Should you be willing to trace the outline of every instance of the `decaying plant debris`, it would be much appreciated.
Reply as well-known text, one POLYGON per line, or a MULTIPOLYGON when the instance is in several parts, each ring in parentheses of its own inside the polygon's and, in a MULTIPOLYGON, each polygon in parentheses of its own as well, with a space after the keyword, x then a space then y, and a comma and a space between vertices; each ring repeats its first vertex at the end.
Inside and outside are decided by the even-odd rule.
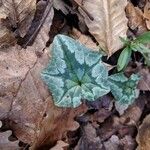
MULTIPOLYGON (((118 58, 126 47, 134 43, 137 38, 146 33, 149 35, 150 25, 150 2, 147 0, 59 0, 0 0, 0 149, 13 150, 23 149, 26 150, 30 149, 35 150, 63 150, 67 149, 80 150, 118 150, 122 149, 127 150, 149 150, 149 140, 150 121, 149 117, 150 109, 150 53, 149 38, 145 39, 148 41, 142 48, 146 51, 133 50, 128 61, 121 70, 122 72, 118 74, 117 67, 118 58), (107 91, 103 94, 95 92, 96 98, 88 101, 88 96, 92 94, 93 87, 84 93, 80 94, 78 98, 83 97, 77 102, 83 102, 76 105, 69 104, 65 101, 63 101, 65 107, 61 107, 60 101, 56 104, 54 97, 58 95, 57 83, 56 86, 57 91, 52 91, 51 87, 49 88, 42 79, 41 72, 47 67, 46 77, 50 77, 48 64, 53 60, 55 62, 60 61, 60 53, 55 50, 55 57, 53 57, 52 49, 53 43, 57 47, 59 42, 62 52, 66 47, 70 48, 70 52, 74 51, 76 59, 80 62, 82 68, 86 68, 82 61, 81 50, 84 46, 84 58, 91 68, 92 60, 87 55, 86 49, 92 49, 91 53, 100 55, 100 65, 104 68, 98 72, 99 79, 93 82, 107 91), (69 38, 73 38, 76 42, 76 49, 72 46, 63 43, 69 38), (105 84, 109 82, 110 86, 101 84, 107 73, 109 78, 105 80, 105 84), (127 37, 130 42, 127 44, 127 37), (97 84, 98 80, 102 82, 97 84), (83 43, 83 47, 79 43, 83 43), (127 93, 129 97, 125 97, 127 93), (135 77, 135 74, 140 75, 135 77)), ((76 70, 78 78, 82 74, 81 70, 76 70)), ((65 59, 67 65, 70 60, 72 65, 73 59, 65 59)), ((92 83, 92 77, 85 81, 92 83)), ((63 63, 60 64, 59 72, 62 69, 63 63)), ((125 59, 126 52, 120 59, 125 59)), ((72 70, 76 69, 77 61, 76 64, 72 70)), ((76 98, 74 94, 71 98, 76 98)), ((66 77, 65 84, 67 79, 71 79, 66 77)), ((49 82, 48 78, 45 82, 49 82)), ((80 86, 83 84, 78 82, 80 86)), ((97 87, 95 91, 100 88, 97 87)))

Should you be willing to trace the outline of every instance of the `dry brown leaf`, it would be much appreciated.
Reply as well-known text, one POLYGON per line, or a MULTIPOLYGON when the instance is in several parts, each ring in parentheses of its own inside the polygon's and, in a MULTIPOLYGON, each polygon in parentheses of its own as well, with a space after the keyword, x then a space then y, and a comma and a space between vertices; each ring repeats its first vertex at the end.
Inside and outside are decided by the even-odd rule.
POLYGON ((144 9, 144 17, 146 20, 146 25, 149 30, 150 30, 150 2, 148 1, 145 6, 144 9))
POLYGON ((143 122, 141 126, 139 127, 138 134, 136 139, 138 143, 138 147, 137 150, 149 150, 150 148, 150 115, 146 116, 146 117, 143 122))
POLYGON ((120 148, 119 149, 120 144, 120 140, 119 140, 118 136, 114 135, 112 135, 110 139, 108 141, 104 142, 104 144, 105 150, 119 150, 120 148))
POLYGON ((87 107, 83 104, 78 107, 74 109, 68 108, 59 108, 55 106, 52 102, 49 102, 49 104, 47 108, 46 116, 41 125, 41 129, 39 134, 36 136, 38 137, 35 141, 31 149, 41 149, 45 147, 46 146, 52 147, 57 141, 62 139, 67 131, 72 131, 76 130, 79 126, 79 124, 75 121, 74 120, 75 116, 79 115, 87 111, 87 107))
POLYGON ((8 47, 13 45, 17 42, 16 41, 14 34, 6 28, 6 27, 2 25, 1 20, 0 23, 0 50, 4 50, 8 48, 8 47))
MULTIPOLYGON (((19 144, 18 146, 19 142, 20 141, 9 141, 8 137, 9 138, 12 134, 12 131, 8 130, 9 131, 1 132, 0 133, 0 150, 19 150, 19 144)), ((0 129, 2 127, 2 123, 0 120, 0 129)))
POLYGON ((79 141, 78 142, 78 143, 74 150, 100 150, 102 147, 101 139, 97 136, 96 129, 90 124, 86 124, 88 125, 83 126, 82 131, 82 135, 79 141))
MULTIPOLYGON (((4 10, 3 11, 3 14, 5 14, 5 19, 7 17, 9 21, 9 22, 13 28, 17 28, 17 32, 18 31, 20 36, 23 37, 26 33, 30 26, 33 19, 36 8, 36 0, 1 0, 1 4, 0 9, 4 10)), ((0 17, 4 17, 4 15, 2 16, 0 17)))
POLYGON ((0 119, 5 119, 10 121, 10 127, 14 130, 14 134, 22 141, 26 143, 30 143, 34 140, 36 131, 46 109, 46 103, 47 105, 46 99, 50 98, 49 92, 46 87, 42 81, 40 77, 40 72, 46 65, 49 59, 47 50, 39 59, 35 52, 34 47, 26 49, 20 49, 16 46, 4 52, 0 51, 0 73, 1 71, 0 80, 0 119))
POLYGON ((19 150, 19 145, 18 147, 19 141, 12 141, 14 142, 10 141, 9 141, 8 137, 9 139, 9 137, 12 133, 9 129, 9 131, 1 132, 0 133, 0 150, 19 150))
POLYGON ((138 7, 134 7, 132 3, 128 3, 127 7, 126 8, 126 13, 128 20, 128 24, 129 28, 133 30, 137 30, 137 33, 138 35, 146 31, 147 31, 147 30, 144 18, 143 17, 143 13, 138 7))
POLYGON ((75 39, 76 39, 81 43, 85 45, 85 46, 94 50, 97 50, 98 52, 99 48, 95 42, 94 43, 90 36, 83 34, 79 31, 77 29, 73 28, 70 34, 70 36, 74 38, 75 39))
POLYGON ((138 89, 144 91, 150 91, 150 67, 144 66, 143 67, 142 63, 140 63, 136 62, 135 66, 136 64, 136 69, 135 67, 133 68, 132 69, 132 65, 128 66, 125 72, 129 75, 131 75, 133 73, 138 73, 140 76, 141 77, 139 82, 138 85, 138 89))
POLYGON ((69 145, 63 141, 57 141, 57 144, 52 148, 49 150, 65 150, 63 149, 69 145))
POLYGON ((141 78, 138 84, 138 89, 145 91, 150 91, 150 68, 146 67, 147 68, 140 68, 138 72, 140 74, 141 78))
POLYGON ((80 11, 83 15, 85 19, 85 21, 88 27, 90 32, 95 38, 99 44, 109 56, 111 55, 118 50, 123 46, 122 42, 120 40, 119 36, 126 38, 127 26, 127 19, 125 15, 125 11, 124 10, 127 3, 127 1, 125 0, 92 0, 94 1, 88 0, 83 0, 83 6, 94 19, 93 22, 80 8, 80 11))

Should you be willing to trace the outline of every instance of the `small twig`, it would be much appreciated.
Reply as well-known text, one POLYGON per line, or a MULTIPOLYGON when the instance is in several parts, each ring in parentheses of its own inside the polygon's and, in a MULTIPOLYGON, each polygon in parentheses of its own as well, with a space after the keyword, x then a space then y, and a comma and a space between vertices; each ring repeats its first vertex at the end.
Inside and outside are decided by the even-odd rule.
POLYGON ((39 25, 29 39, 23 46, 25 48, 26 48, 28 44, 32 41, 40 30, 42 26, 50 12, 52 8, 52 3, 48 0, 47 4, 48 2, 45 12, 44 10, 44 15, 39 25))

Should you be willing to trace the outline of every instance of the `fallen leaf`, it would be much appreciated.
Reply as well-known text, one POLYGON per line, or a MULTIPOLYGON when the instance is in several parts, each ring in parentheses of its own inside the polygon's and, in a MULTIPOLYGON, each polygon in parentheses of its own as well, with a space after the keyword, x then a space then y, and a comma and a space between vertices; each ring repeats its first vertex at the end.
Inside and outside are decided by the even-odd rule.
POLYGON ((0 70, 1 74, 0 79, 0 104, 1 102, 0 111, 0 119, 10 120, 10 126, 14 131, 15 135, 22 141, 26 143, 30 143, 34 140, 36 131, 39 125, 38 125, 41 120, 46 109, 46 103, 47 105, 46 99, 51 99, 48 90, 44 84, 41 80, 40 76, 40 72, 45 66, 49 57, 46 51, 39 59, 35 52, 34 48, 24 49, 20 49, 16 46, 11 48, 4 52, 0 51, 0 70))
POLYGON ((143 15, 146 20, 146 25, 149 30, 150 30, 150 2, 148 0, 144 8, 144 14, 143 15))
POLYGON ((113 135, 112 135, 110 139, 108 141, 104 142, 104 144, 105 150, 119 150, 120 149, 119 145, 120 147, 120 141, 118 137, 119 136, 113 135))
POLYGON ((126 74, 138 73, 140 75, 140 79, 137 87, 139 90, 146 91, 150 91, 150 73, 149 75, 150 71, 150 68, 147 66, 143 66, 142 63, 137 62, 133 65, 136 65, 133 69, 132 64, 128 66, 125 72, 126 72, 126 74))
POLYGON ((117 135, 112 135, 110 139, 105 142, 104 143, 105 150, 118 150, 122 149, 127 150, 134 150, 136 146, 136 144, 132 137, 130 135, 126 135, 124 138, 120 139, 119 138, 117 135))
POLYGON ((75 150, 100 150, 102 147, 101 139, 97 136, 96 131, 96 129, 90 124, 88 124, 82 127, 84 128, 80 130, 82 130, 82 135, 79 141, 78 142, 77 147, 76 145, 75 150))
POLYGON ((119 119, 119 121, 123 124, 136 126, 136 125, 138 122, 141 116, 144 109, 147 97, 148 96, 142 95, 140 95, 137 99, 135 103, 128 108, 125 112, 119 119))
MULTIPOLYGON (((0 150, 7 150, 5 149, 10 150, 17 150, 15 149, 19 150, 19 144, 18 146, 19 142, 18 140, 16 141, 10 141, 9 139, 10 135, 11 137, 12 131, 8 130, 9 131, 1 132, 0 133, 0 150)), ((0 123, 0 129, 2 125, 2 124, 1 120, 0 123)))
POLYGON ((3 150, 7 150, 5 149, 10 150, 19 150, 19 145, 18 147, 19 141, 12 141, 14 142, 10 141, 9 142, 9 138, 8 140, 9 136, 13 133, 10 131, 6 131, 4 132, 0 132, 0 149, 3 150))
POLYGON ((68 146, 68 144, 62 141, 57 141, 57 144, 52 148, 49 150, 64 150, 64 148, 68 146))
POLYGON ((140 80, 138 85, 138 89, 145 91, 150 91, 150 69, 147 67, 143 68, 145 67, 141 68, 138 72, 140 74, 141 78, 141 80, 140 80))
POLYGON ((127 3, 127 1, 125 0, 93 0, 95 1, 87 0, 83 0, 82 5, 83 3, 83 6, 90 14, 94 19, 93 22, 80 8, 79 10, 84 17, 85 19, 86 24, 88 27, 90 32, 95 38, 99 44, 102 49, 110 56, 115 52, 121 48, 122 48, 123 44, 120 40, 120 36, 125 38, 126 37, 127 27, 127 19, 125 15, 125 11, 124 10, 127 3))
POLYGON ((87 109, 86 105, 83 105, 83 104, 78 107, 74 109, 68 108, 62 108, 56 107, 53 103, 49 101, 49 105, 48 105, 45 119, 43 120, 41 124, 41 128, 39 133, 32 146, 31 149, 41 149, 45 147, 45 146, 50 147, 54 146, 54 143, 55 145, 57 141, 62 139, 67 131, 72 131, 76 130, 79 126, 79 125, 74 119, 76 116, 86 112, 87 110, 87 109))
POLYGON ((147 31, 146 25, 145 22, 143 15, 143 13, 138 7, 134 7, 132 3, 130 1, 126 7, 126 15, 128 19, 128 25, 131 30, 136 30, 137 34, 138 35, 144 33, 146 31, 147 31))
POLYGON ((26 33, 29 28, 34 17, 34 15, 36 8, 36 0, 1 0, 1 4, 0 9, 2 9, 4 14, 6 15, 4 19, 8 19, 9 23, 10 23, 12 28, 17 28, 17 31, 22 38, 26 33))
POLYGON ((129 135, 126 135, 124 138, 120 139, 121 146, 122 144, 124 148, 124 150, 135 150, 136 146, 136 142, 134 138, 129 135))
POLYGON ((10 31, 3 25, 2 24, 1 20, 0 23, 0 30, 1 28, 0 33, 0 50, 4 50, 3 51, 9 47, 10 46, 11 46, 15 45, 16 41, 15 35, 10 31))
POLYGON ((143 122, 141 126, 140 126, 138 130, 138 134, 136 138, 137 142, 138 142, 138 146, 137 150, 149 150, 150 148, 150 115, 146 116, 146 117, 143 122))
POLYGON ((98 47, 96 43, 92 40, 90 36, 83 34, 79 31, 77 29, 73 28, 70 34, 71 37, 77 40, 81 43, 85 45, 85 46, 94 50, 98 50, 97 51, 101 48, 99 47, 98 47))

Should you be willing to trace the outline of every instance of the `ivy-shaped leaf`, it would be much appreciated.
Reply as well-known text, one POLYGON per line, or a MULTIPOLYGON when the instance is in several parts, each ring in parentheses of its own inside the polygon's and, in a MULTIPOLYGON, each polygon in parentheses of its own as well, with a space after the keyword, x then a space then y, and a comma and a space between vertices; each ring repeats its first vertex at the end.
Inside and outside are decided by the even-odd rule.
POLYGON ((138 82, 140 78, 138 75, 134 74, 131 75, 130 78, 128 78, 122 73, 119 73, 109 76, 109 83, 111 91, 115 99, 117 104, 121 106, 125 105, 127 109, 127 107, 134 102, 135 98, 137 98, 138 94, 138 90, 136 88, 138 82))
POLYGON ((101 57, 100 53, 92 51, 92 50, 87 48, 83 45, 69 37, 62 35, 57 35, 54 39, 51 51, 52 57, 52 58, 47 67, 42 73, 42 77, 48 86, 52 94, 55 105, 56 105, 60 107, 76 107, 80 105, 81 103, 81 99, 85 99, 91 101, 93 101, 101 96, 107 94, 110 90, 108 83, 108 73, 107 69, 101 62, 101 57))

